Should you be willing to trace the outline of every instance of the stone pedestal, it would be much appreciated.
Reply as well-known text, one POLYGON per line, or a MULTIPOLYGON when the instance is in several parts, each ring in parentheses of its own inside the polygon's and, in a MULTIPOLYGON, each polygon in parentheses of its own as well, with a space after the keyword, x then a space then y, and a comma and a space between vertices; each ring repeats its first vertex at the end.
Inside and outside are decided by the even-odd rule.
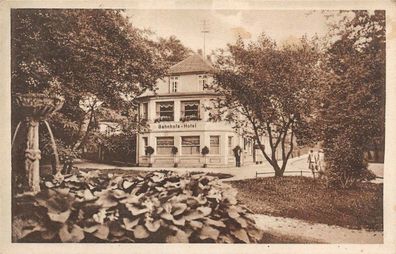
POLYGON ((40 191, 40 179, 39 166, 39 162, 41 158, 41 153, 39 149, 39 121, 32 119, 27 119, 27 125, 28 129, 27 134, 27 147, 25 151, 25 166, 27 182, 28 191, 36 192, 40 191))
MULTIPOLYGON (((23 190, 29 192, 40 192, 40 165, 41 153, 39 147, 39 122, 44 121, 46 117, 62 107, 64 100, 59 97, 52 97, 42 94, 19 94, 15 96, 15 104, 24 116, 27 129, 26 148, 24 156, 25 177, 23 190)), ((51 131, 48 124, 46 122, 53 144, 55 151, 55 142, 51 131)), ((58 157, 56 160, 58 165, 58 157)), ((54 152, 57 157, 56 151, 54 152)))

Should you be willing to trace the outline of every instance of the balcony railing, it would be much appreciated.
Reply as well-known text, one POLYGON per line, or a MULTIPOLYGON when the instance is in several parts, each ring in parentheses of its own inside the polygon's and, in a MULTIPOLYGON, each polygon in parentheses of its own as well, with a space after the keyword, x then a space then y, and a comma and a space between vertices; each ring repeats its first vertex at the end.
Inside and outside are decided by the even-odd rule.
POLYGON ((174 116, 170 116, 166 115, 165 116, 161 116, 157 117, 154 121, 155 123, 167 121, 174 121, 174 116))
POLYGON ((181 123, 182 122, 191 121, 196 121, 203 120, 198 116, 184 116, 180 118, 181 123))

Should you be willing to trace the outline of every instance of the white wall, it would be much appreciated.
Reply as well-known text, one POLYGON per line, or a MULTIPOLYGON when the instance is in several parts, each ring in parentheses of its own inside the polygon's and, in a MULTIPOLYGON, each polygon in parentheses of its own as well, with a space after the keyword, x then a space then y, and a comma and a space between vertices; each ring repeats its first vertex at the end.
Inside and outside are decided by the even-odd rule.
MULTIPOLYGON (((199 85, 199 75, 205 75, 203 74, 184 74, 182 75, 178 75, 178 83, 177 92, 185 93, 190 92, 198 92, 203 91, 203 87, 199 85)), ((158 80, 156 87, 158 88, 157 93, 160 94, 165 94, 170 92, 169 87, 170 81, 169 77, 166 77, 162 80, 158 80)), ((213 82, 213 78, 206 74, 204 74, 208 76, 207 81, 209 83, 213 82)))

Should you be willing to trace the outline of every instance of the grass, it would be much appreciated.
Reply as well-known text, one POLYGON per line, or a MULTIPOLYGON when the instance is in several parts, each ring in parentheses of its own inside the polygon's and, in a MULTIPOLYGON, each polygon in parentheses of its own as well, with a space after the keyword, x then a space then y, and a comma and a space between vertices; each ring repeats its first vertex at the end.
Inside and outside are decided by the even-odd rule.
POLYGON ((276 178, 272 177, 235 181, 231 181, 232 186, 238 189, 238 194, 237 198, 255 213, 300 219, 315 223, 323 223, 356 229, 383 230, 383 184, 364 183, 360 184, 357 189, 349 190, 338 190, 326 188, 324 184, 307 177, 286 176, 282 178, 276 178))

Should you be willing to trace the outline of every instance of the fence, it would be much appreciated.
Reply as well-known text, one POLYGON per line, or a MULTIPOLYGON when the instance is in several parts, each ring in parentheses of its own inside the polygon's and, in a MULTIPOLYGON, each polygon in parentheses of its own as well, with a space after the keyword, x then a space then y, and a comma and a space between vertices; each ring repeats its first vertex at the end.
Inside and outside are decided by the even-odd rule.
MULTIPOLYGON (((314 175, 312 171, 305 170, 301 170, 299 171, 285 171, 284 174, 291 173, 300 173, 300 177, 301 175, 302 177, 303 173, 310 173, 314 175)), ((276 173, 274 172, 257 172, 256 170, 256 179, 259 175, 274 174, 276 173)))
MULTIPOLYGON (((312 174, 315 179, 315 177, 316 173, 311 172, 313 171, 303 170, 299 170, 301 171, 285 171, 284 174, 291 173, 300 173, 300 176, 304 175, 302 174, 304 173, 308 173, 312 174)), ((256 170, 256 179, 259 175, 274 174, 276 173, 274 172, 257 172, 256 170)), ((376 176, 376 179, 384 179, 384 178, 380 176, 376 176)))

